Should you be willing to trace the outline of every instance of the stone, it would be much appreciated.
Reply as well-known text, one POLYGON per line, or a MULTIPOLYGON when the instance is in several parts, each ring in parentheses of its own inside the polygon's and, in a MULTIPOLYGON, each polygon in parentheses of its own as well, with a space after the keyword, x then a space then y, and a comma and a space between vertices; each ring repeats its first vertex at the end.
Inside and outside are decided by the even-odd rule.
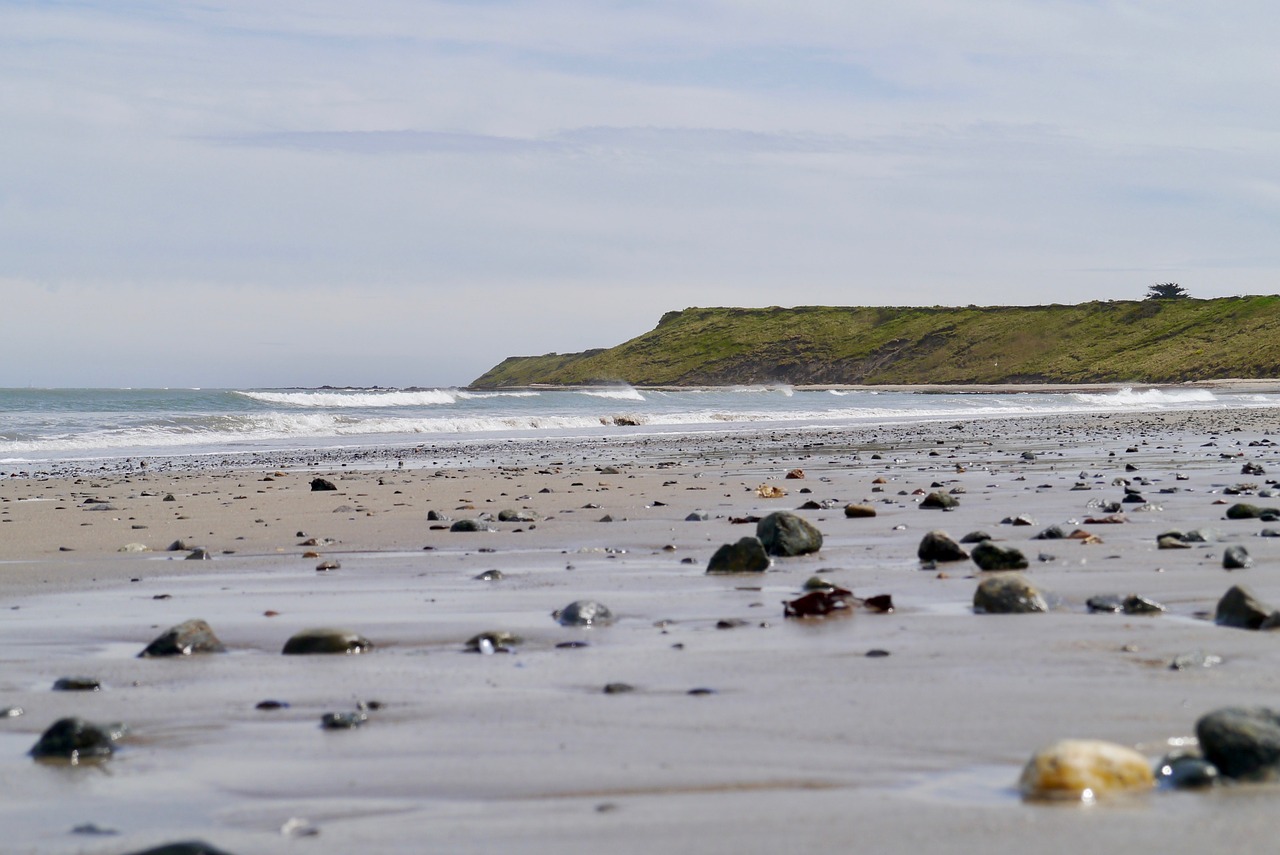
POLYGON ((1067 739, 1055 743, 1037 752, 1024 768, 1019 781, 1019 788, 1024 798, 1030 800, 1068 800, 1089 802, 1117 794, 1145 791, 1154 787, 1155 779, 1147 758, 1133 749, 1103 740, 1067 739))
POLYGON ((536 522, 537 518, 535 514, 529 511, 510 509, 504 509, 499 512, 498 519, 501 522, 508 522, 523 523, 536 522))
POLYGON ((1245 569, 1251 567, 1253 562, 1247 551, 1243 546, 1235 545, 1226 548, 1223 557, 1223 567, 1228 570, 1235 569, 1245 569))
POLYGON ((959 506, 959 501, 952 496, 944 492, 936 491, 928 494, 919 504, 919 508, 924 509, 934 509, 949 510, 959 506))
POLYGON ((523 643, 523 638, 509 631, 499 630, 480 633, 468 639, 465 645, 467 651, 485 654, 513 652, 515 647, 523 643))
POLYGON ((83 691, 96 692, 101 691, 102 686, 98 679, 90 677, 63 677, 57 679, 53 684, 52 691, 83 691))
POLYGON ((1011 547, 1002 547, 988 540, 977 543, 971 553, 971 557, 982 571, 995 571, 1025 569, 1030 565, 1021 550, 1011 547))
POLYGON ((208 550, 202 547, 195 547, 189 554, 184 557, 184 560, 211 560, 212 557, 208 550))
POLYGON ((722 574, 752 572, 763 572, 770 567, 771 561, 761 541, 755 537, 743 537, 733 544, 724 544, 714 553, 707 566, 706 574, 722 574))
POLYGON ((601 625, 607 625, 613 622, 614 616, 606 606, 598 602, 590 600, 581 600, 571 603, 563 609, 553 612, 552 616, 563 626, 572 626, 585 627, 601 625))
POLYGON ((452 532, 486 532, 491 530, 480 521, 475 519, 461 519, 452 523, 448 530, 452 532))
POLYGON ((1053 525, 1044 529, 1032 538, 1039 540, 1053 540, 1066 538, 1066 533, 1059 525, 1053 525))
POLYGON ((979 543, 983 541, 992 539, 990 534, 984 531, 979 530, 970 532, 965 535, 959 540, 961 544, 979 543))
POLYGON ((329 712, 322 715, 320 727, 327 730, 337 730, 352 729, 364 725, 368 720, 368 714, 362 711, 352 711, 350 712, 329 712))
POLYGON ((1157 548, 1161 550, 1176 549, 1188 549, 1192 548, 1190 544, 1185 541, 1181 533, 1169 533, 1158 536, 1157 540, 1157 548))
POLYGON ((1135 615, 1142 614, 1157 614, 1162 613, 1166 610, 1164 606, 1155 601, 1137 594, 1132 594, 1124 598, 1122 609, 1125 614, 1135 615))
POLYGON ((685 517, 685 521, 690 522, 699 522, 706 521, 710 518, 707 512, 698 510, 692 512, 685 517))
POLYGON ((1230 588, 1219 601, 1216 608, 1214 620, 1217 625, 1248 629, 1260 629, 1272 614, 1274 610, 1260 601, 1248 589, 1237 585, 1230 588))
POLYGON ((1047 602, 1042 594, 1021 574, 1013 573, 1001 573, 984 579, 979 584, 974 595, 974 609, 978 612, 992 614, 1025 613, 1047 612, 1048 608, 1047 602))
POLYGON ((369 640, 352 631, 332 628, 310 628, 298 632, 289 638, 281 651, 285 655, 336 654, 361 654, 374 648, 369 640))
POLYGON ((1170 662, 1169 669, 1175 671, 1190 670, 1213 667, 1222 663, 1222 658, 1215 654, 1206 654, 1202 649, 1176 655, 1170 662))
POLYGON ((873 506, 866 504, 851 503, 845 506, 844 513, 846 518, 870 518, 877 516, 877 511, 873 506))
POLYGON ((1276 513, 1276 509, 1262 508, 1253 504, 1243 503, 1238 503, 1229 507, 1226 513, 1226 517, 1233 520, 1244 519, 1260 518, 1270 513, 1276 513))
POLYGON ((1156 774, 1158 783, 1162 788, 1177 789, 1202 789, 1216 785, 1220 780, 1219 771, 1214 765, 1199 755, 1177 750, 1163 757, 1156 765, 1156 774))
POLYGON ((796 514, 784 510, 766 515, 757 525, 756 536, 763 545, 769 555, 790 557, 814 553, 820 550, 823 544, 823 535, 816 527, 796 514))
POLYGON ((1229 707, 1210 712, 1197 721, 1195 729, 1203 755, 1224 777, 1246 781, 1280 781, 1280 712, 1268 707, 1229 707))
POLYGON ((491 569, 482 572, 474 577, 475 580, 484 581, 501 581, 506 577, 499 569, 491 569))
POLYGON ((129 855, 231 855, 225 851, 202 841, 183 841, 164 844, 148 849, 126 854, 129 855))
POLYGON ((311 491, 336 491, 338 488, 334 483, 326 479, 317 477, 310 482, 310 487, 311 491))
POLYGON ((149 547, 142 543, 132 542, 133 543, 128 543, 119 548, 117 551, 123 553, 140 553, 150 551, 149 547))
POLYGON ((1086 602, 1086 606, 1089 612, 1096 613, 1117 613, 1123 611, 1124 598, 1117 594, 1103 594, 1089 597, 1086 602))
POLYGON ((185 656, 195 654, 224 653, 226 649, 207 623, 200 619, 191 619, 175 626, 153 640, 138 656, 144 658, 175 656, 185 656))
POLYGON ((917 556, 922 561, 948 562, 965 560, 969 558, 969 553, 965 550, 947 534, 939 529, 925 533, 917 549, 917 556))
POLYGON ((61 718, 48 728, 29 752, 32 757, 42 760, 63 760, 75 765, 82 760, 107 758, 114 752, 117 743, 127 730, 122 724, 96 725, 77 717, 61 718))

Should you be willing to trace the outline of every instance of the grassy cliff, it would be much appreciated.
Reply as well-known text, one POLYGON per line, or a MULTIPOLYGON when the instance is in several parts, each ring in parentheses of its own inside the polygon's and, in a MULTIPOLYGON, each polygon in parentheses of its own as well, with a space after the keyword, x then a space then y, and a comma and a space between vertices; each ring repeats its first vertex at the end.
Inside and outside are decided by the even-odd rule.
POLYGON ((655 329, 615 347, 580 353, 508 358, 472 383, 478 387, 625 382, 637 385, 812 384, 939 384, 1137 382, 1153 383, 1211 379, 1280 377, 1280 295, 1203 300, 1185 299, 1102 302, 1026 307, 901 308, 829 307, 763 308, 692 308, 664 315, 655 329))

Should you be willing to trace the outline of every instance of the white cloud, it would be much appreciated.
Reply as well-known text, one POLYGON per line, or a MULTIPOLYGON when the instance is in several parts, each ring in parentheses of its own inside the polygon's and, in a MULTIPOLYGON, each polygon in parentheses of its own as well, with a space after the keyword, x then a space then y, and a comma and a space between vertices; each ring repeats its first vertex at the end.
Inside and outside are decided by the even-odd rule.
MULTIPOLYGON (((43 371, 58 384, 230 384, 310 382, 460 383, 509 354, 612 344, 650 327, 665 310, 698 304, 1023 303, 1140 296, 1151 281, 1177 280, 1199 296, 1274 291, 1280 176, 1274 161, 1278 88, 1271 9, 1255 2, 1226 10, 1185 2, 1013 0, 976 5, 913 0, 892 4, 720 2, 383 2, 61 3, 0 2, 0 274, 10 317, 60 317, 43 371), (128 328, 158 305, 236 336, 235 355, 215 359, 178 335, 162 364, 94 324, 128 328), (341 317, 345 355, 269 335, 268 316, 314 326, 341 317), (92 360, 68 358, 79 342, 108 342, 92 360), (408 319, 431 317, 431 335, 408 319), (404 371, 407 360, 436 373, 404 371)), ((24 382, 9 352, 0 384, 24 382)))

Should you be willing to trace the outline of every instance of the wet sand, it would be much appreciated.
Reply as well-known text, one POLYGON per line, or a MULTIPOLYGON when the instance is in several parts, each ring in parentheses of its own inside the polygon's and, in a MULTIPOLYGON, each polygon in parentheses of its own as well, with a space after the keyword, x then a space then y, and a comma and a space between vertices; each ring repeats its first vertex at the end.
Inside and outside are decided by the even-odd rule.
POLYGON ((1022 763, 1047 741, 1086 736, 1136 746, 1154 760, 1209 710, 1230 704, 1280 705, 1280 635, 1215 627, 1205 616, 1232 583, 1280 604, 1280 538, 1258 537, 1266 522, 1223 519, 1227 501, 1280 502, 1222 493, 1227 486, 1267 483, 1280 466, 1267 434, 1280 431, 1280 413, 1257 410, 951 422, 847 429, 789 429, 648 438, 613 437, 210 459, 133 461, 0 479, 0 706, 22 706, 25 715, 0 720, 0 822, 7 852, 126 853, 169 840, 201 838, 230 852, 753 852, 837 847, 862 851, 1028 852, 1257 850, 1274 831, 1275 787, 1236 787, 1209 793, 1161 793, 1090 807, 1022 804, 1013 788, 1022 763), (914 553, 923 533, 940 528, 957 538, 978 528, 1029 555, 1029 578, 1061 601, 1048 615, 975 615, 970 607, 979 572, 970 561, 923 570, 914 553), (716 547, 755 531, 730 519, 795 509, 809 499, 833 506, 799 512, 826 535, 820 554, 780 560, 757 576, 706 576, 705 565, 716 547), (108 762, 76 768, 34 763, 25 753, 49 724, 65 715, 128 723, 132 733, 108 762), (781 606, 815 573, 862 595, 892 594, 896 611, 788 620, 781 606), (229 654, 147 661, 135 655, 163 629, 195 616, 209 621, 229 654), (279 650, 293 631, 326 624, 357 630, 377 645, 369 655, 285 658, 279 650), (1142 593, 1169 609, 1154 617, 1086 613, 1085 599, 1102 593, 1142 593), (611 627, 561 628, 549 614, 577 599, 599 599, 619 616, 611 627), (1124 525, 1084 524, 1125 493, 1115 478, 1139 479, 1153 509, 1127 512, 1124 525), (450 533, 427 512, 460 519, 526 508, 536 522, 487 522, 492 532, 450 533), (467 637, 504 629, 526 638, 513 654, 462 653, 467 637), (1220 541, 1186 550, 1156 550, 1160 532, 1213 527, 1220 541), (361 701, 381 704, 356 731, 322 731, 322 713, 351 710, 361 701), (1089 530, 1104 543, 1031 540, 1049 524, 1089 530), (916 506, 933 485, 965 490, 950 513, 916 506), (1173 672, 1172 657, 1198 650, 1223 658, 1217 667, 1173 672), (51 692, 55 678, 86 675, 104 683, 98 693, 51 692), (1220 561, 1226 544, 1246 545, 1256 565, 1227 572, 1220 561), (164 549, 176 539, 210 550, 210 562, 164 549), (876 518, 845 519, 848 502, 874 504, 876 518), (784 487, 785 498, 757 498, 760 483, 784 487), (311 492, 313 477, 331 479, 337 491, 311 492), (1241 475, 1246 461, 1266 466, 1265 476, 1241 475), (288 702, 287 709, 256 710, 268 698, 288 702), (506 576, 495 583, 474 578, 495 568, 506 576), (115 835, 72 833, 90 823, 115 835), (1036 526, 1000 524, 1027 513, 1036 526), (634 691, 604 694, 617 681, 634 691), (151 552, 117 552, 131 542, 151 552))

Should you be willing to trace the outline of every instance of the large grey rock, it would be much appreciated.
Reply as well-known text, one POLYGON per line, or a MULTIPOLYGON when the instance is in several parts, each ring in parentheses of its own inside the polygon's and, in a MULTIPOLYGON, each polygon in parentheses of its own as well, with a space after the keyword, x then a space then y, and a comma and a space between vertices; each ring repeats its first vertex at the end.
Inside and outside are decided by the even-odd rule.
POLYGON ((225 851, 202 841, 182 841, 164 844, 159 846, 131 853, 127 855, 231 855, 225 851))
POLYGON ((769 514, 758 522, 756 535, 768 554, 778 556, 795 556, 813 553, 819 551, 823 544, 823 535, 816 527, 796 514, 785 511, 780 511, 769 514))
POLYGON ((918 547, 917 554, 920 561, 935 561, 944 562, 965 560, 969 558, 969 553, 948 535, 940 530, 934 530, 925 534, 918 547))
POLYGON ((959 505, 959 501, 952 495, 939 491, 928 493, 920 503, 918 507, 922 509, 932 509, 951 510, 959 505))
POLYGON ((971 557, 981 570, 988 571, 1018 570, 1025 569, 1029 566, 1026 558, 1020 550, 1012 547, 1002 547, 987 539, 976 544, 971 553, 971 557))
POLYGON ((213 653, 222 653, 227 650, 205 621, 200 619, 191 619, 171 628, 155 639, 139 654, 139 658, 144 658, 213 653))
POLYGON ((735 543, 722 545, 713 555, 706 570, 707 574, 722 574, 752 572, 763 572, 769 568, 771 561, 761 541, 755 537, 743 537, 735 543))
POLYGON ((1233 707, 1216 710, 1202 717, 1196 724, 1196 734, 1205 757, 1226 777, 1249 781, 1280 781, 1280 712, 1266 707, 1241 708, 1233 707))
POLYGON ((1015 573, 1003 573, 983 579, 974 593, 974 607, 976 611, 992 614, 1045 612, 1048 608, 1045 598, 1023 575, 1015 573))

